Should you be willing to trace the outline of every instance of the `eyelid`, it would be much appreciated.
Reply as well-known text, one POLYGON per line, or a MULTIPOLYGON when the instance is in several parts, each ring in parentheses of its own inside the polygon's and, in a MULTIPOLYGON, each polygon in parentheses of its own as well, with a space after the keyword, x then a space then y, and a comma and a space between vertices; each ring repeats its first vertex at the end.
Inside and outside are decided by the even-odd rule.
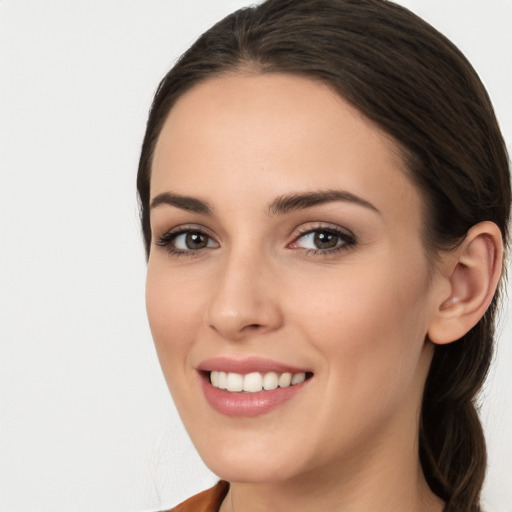
POLYGON ((349 237, 356 238, 353 232, 347 228, 335 224, 324 222, 312 222, 303 224, 294 230, 293 238, 292 242, 310 233, 323 230, 327 231, 331 231, 349 237))
POLYGON ((286 246, 293 249, 306 251, 307 254, 311 254, 326 255, 349 249, 357 244, 357 239, 352 231, 344 227, 335 224, 320 222, 315 224, 311 223, 302 225, 295 230, 299 232, 294 235, 292 241, 286 246), (298 242, 307 236, 317 232, 321 232, 323 231, 332 233, 340 238, 341 243, 332 248, 321 248, 315 249, 298 246, 298 242))
POLYGON ((167 235, 178 234, 191 231, 194 232, 200 232, 205 234, 215 239, 218 238, 211 231, 210 229, 200 224, 186 223, 188 224, 180 224, 173 227, 169 229, 162 230, 162 234, 155 236, 155 239, 163 237, 167 235))
MULTIPOLYGON (((303 224, 296 228, 291 242, 287 243, 286 247, 292 249, 302 251, 309 255, 321 255, 325 256, 348 249, 356 245, 357 241, 356 237, 352 231, 345 227, 335 224, 324 222, 311 222, 303 224), (331 233, 339 238, 338 243, 334 247, 326 248, 301 247, 298 243, 300 240, 311 234, 322 231, 331 233)), ((202 253, 207 249, 218 249, 221 245, 217 236, 211 233, 211 230, 200 224, 182 224, 169 229, 162 234, 154 238, 155 244, 175 256, 182 255, 194 256, 202 253), (205 247, 186 249, 175 247, 174 242, 178 237, 188 233, 198 233, 208 238, 208 242, 205 247), (211 241, 215 246, 210 245, 211 241)))
POLYGON ((209 229, 202 225, 198 224, 181 224, 165 231, 161 234, 154 237, 155 244, 171 253, 176 255, 183 254, 194 255, 207 248, 210 249, 220 247, 220 243, 215 235, 213 235, 209 229), (215 242, 216 247, 207 247, 199 249, 192 249, 186 250, 174 248, 170 245, 177 237, 190 232, 203 234, 211 240, 215 242))

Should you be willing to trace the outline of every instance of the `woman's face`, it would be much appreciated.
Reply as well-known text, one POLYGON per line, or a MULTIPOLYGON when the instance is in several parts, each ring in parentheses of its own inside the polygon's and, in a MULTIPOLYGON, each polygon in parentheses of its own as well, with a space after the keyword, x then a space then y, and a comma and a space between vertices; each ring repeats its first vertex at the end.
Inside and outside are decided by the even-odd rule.
POLYGON ((232 75, 209 79, 183 95, 170 112, 156 146, 151 176, 151 226, 153 238, 148 266, 147 305, 149 320, 164 375, 188 432, 207 465, 220 476, 231 481, 264 482, 323 477, 324 470, 350 475, 371 463, 386 469, 395 457, 414 457, 421 395, 432 354, 431 345, 424 341, 439 300, 436 272, 428 265, 421 236, 422 204, 419 192, 407 177, 401 158, 389 138, 329 88, 312 80, 284 74, 232 75))

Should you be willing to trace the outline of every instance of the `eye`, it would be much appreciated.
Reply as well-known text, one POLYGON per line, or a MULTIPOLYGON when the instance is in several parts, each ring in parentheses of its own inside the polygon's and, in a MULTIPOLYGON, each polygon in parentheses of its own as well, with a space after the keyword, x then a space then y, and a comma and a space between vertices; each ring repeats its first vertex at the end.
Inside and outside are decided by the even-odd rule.
POLYGON ((305 232, 295 239, 289 247, 305 249, 309 252, 311 250, 313 254, 320 253, 329 253, 348 248, 349 247, 355 245, 356 241, 354 235, 336 228, 331 227, 327 228, 321 228, 311 229, 305 232))
POLYGON ((202 249, 208 247, 216 247, 216 245, 209 236, 203 233, 190 231, 179 234, 173 239, 175 249, 186 251, 187 250, 195 250, 202 249))
POLYGON ((194 229, 183 229, 168 232, 161 236, 156 242, 158 246, 166 248, 171 254, 194 254, 203 249, 215 248, 219 247, 218 243, 211 237, 207 234, 200 230, 194 229))

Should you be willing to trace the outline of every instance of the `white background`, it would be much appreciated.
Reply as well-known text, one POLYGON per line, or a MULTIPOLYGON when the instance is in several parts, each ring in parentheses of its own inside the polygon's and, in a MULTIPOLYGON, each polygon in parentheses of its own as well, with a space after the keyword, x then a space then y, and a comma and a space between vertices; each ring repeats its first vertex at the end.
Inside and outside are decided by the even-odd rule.
MULTIPOLYGON (((144 299, 145 263, 137 216, 135 180, 138 157, 147 113, 156 85, 178 55, 188 47, 199 34, 224 15, 247 2, 239 0, 44 0, 0 0, 1 147, 0 218, 1 381, 0 462, 0 509, 4 512, 49 511, 137 512, 168 507, 216 481, 203 466, 181 426, 160 373, 145 316, 144 299)), ((510 149, 512 138, 512 1, 402 0, 404 4, 428 20, 457 43, 474 64, 488 88, 510 149)), ((512 383, 511 310, 506 308, 496 363, 484 395, 483 417, 489 441, 490 467, 485 492, 488 512, 512 512, 512 383)))

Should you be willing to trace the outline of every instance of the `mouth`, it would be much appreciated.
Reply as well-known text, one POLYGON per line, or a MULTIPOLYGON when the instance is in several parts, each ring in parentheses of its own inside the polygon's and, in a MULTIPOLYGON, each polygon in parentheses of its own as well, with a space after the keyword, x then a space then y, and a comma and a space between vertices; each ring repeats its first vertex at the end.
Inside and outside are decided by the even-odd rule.
POLYGON ((256 357, 239 360, 223 357, 219 357, 205 361, 197 368, 200 378, 205 399, 212 408, 221 414, 234 417, 253 417, 270 412, 288 402, 295 400, 296 396, 303 394, 314 376, 313 372, 303 368, 299 368, 262 358, 256 357))
POLYGON ((271 391, 280 388, 286 388, 300 384, 314 376, 312 372, 257 372, 257 371, 245 374, 232 372, 218 371, 203 372, 205 377, 214 388, 227 391, 231 393, 258 393, 264 391, 271 391))

